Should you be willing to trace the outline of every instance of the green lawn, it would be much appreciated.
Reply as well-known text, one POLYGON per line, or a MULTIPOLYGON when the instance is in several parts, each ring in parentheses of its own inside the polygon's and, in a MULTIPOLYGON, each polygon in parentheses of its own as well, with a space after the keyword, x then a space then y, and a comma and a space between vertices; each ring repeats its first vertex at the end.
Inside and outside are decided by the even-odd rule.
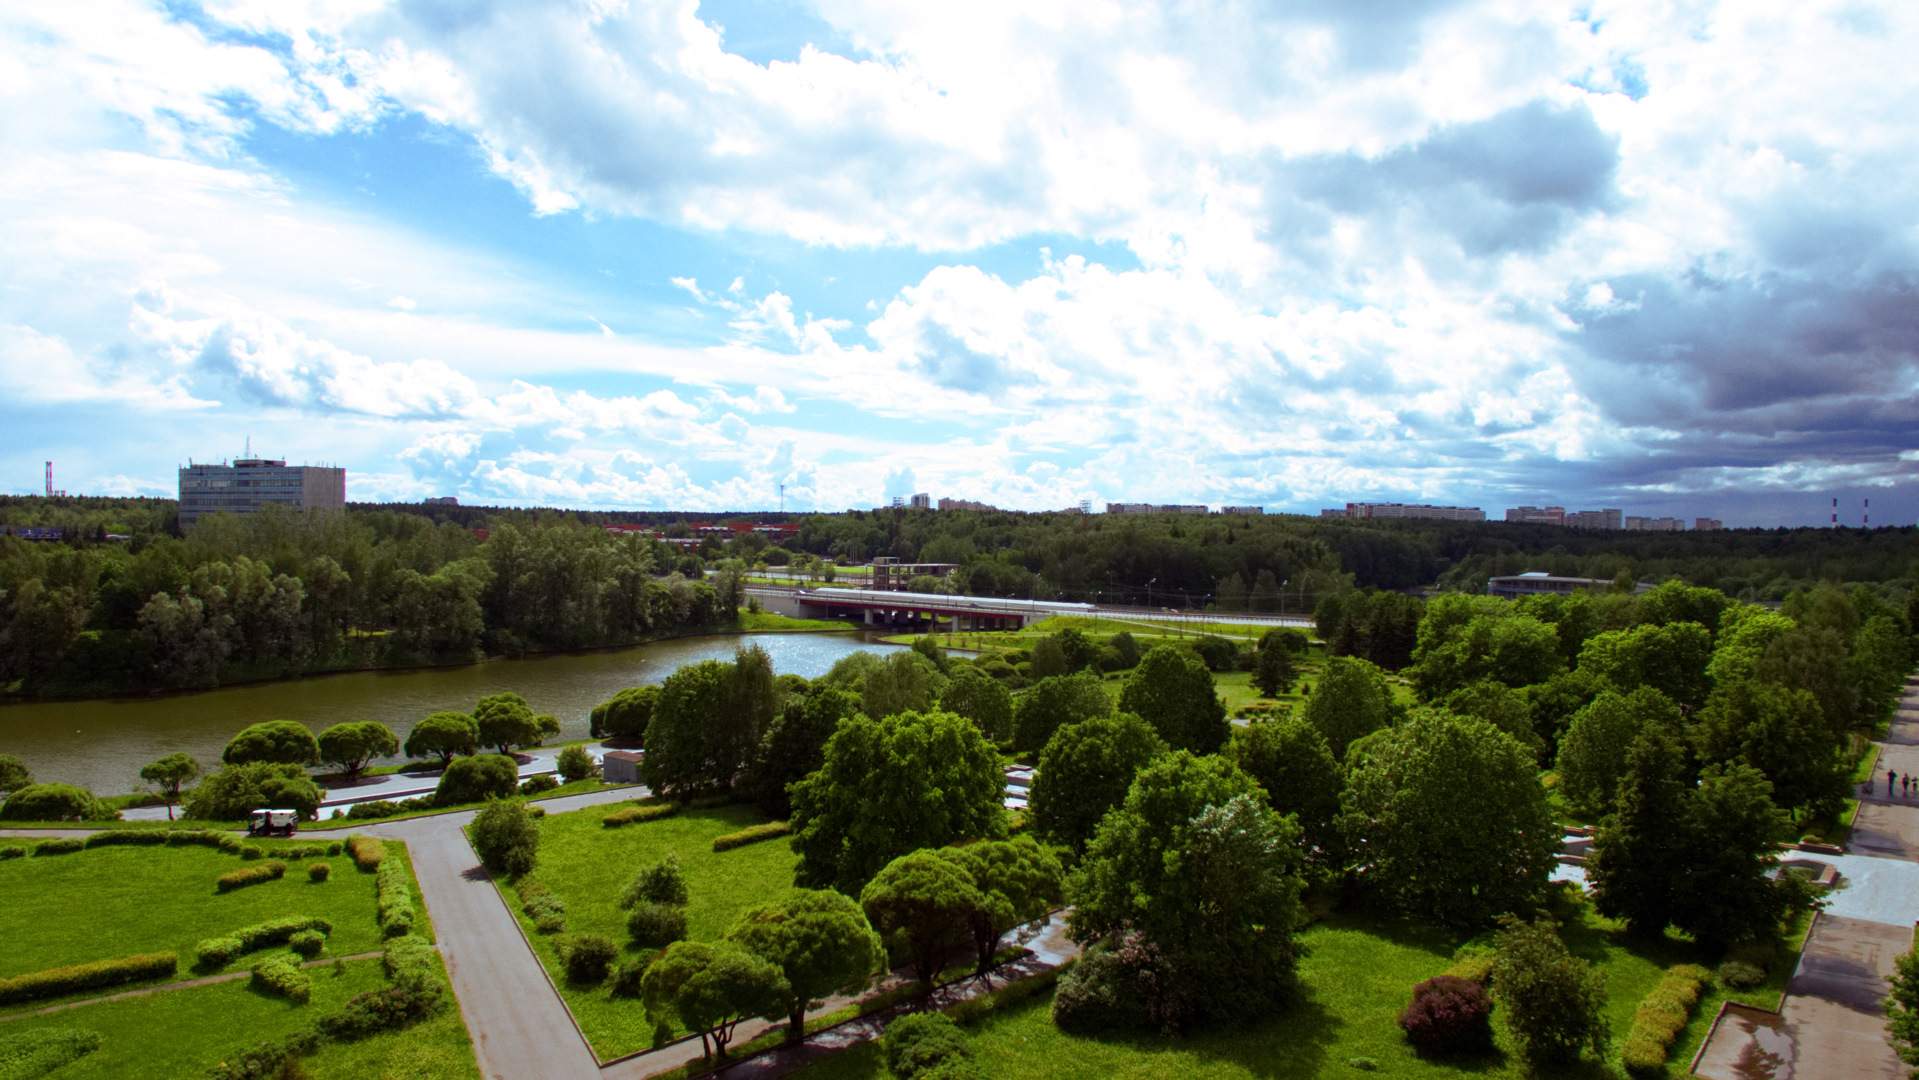
MULTIPOLYGON (((1457 941, 1442 932, 1397 921, 1340 915, 1302 931, 1301 1000, 1291 1009, 1251 1028, 1171 1038, 1150 1034, 1086 1038, 1063 1035, 1050 1022, 1051 993, 1009 1007, 975 1027, 973 1043, 983 1075, 999 1078, 1166 1080, 1293 1080, 1367 1075, 1349 1062, 1370 1058, 1379 1076, 1526 1078, 1502 1029, 1497 1052, 1482 1058, 1448 1062, 1421 1060, 1406 1044, 1394 1021, 1416 983, 1446 970, 1457 941)), ((1566 930, 1569 947, 1607 972, 1615 1055, 1604 1069, 1590 1064, 1545 1075, 1594 1078, 1620 1075, 1616 1055, 1639 1002, 1671 964, 1699 959, 1692 944, 1674 938, 1651 944, 1628 939, 1588 911, 1582 922, 1566 930)), ((797 1073, 802 1080, 883 1080, 888 1075, 876 1046, 867 1043, 797 1073)), ((1724 996, 1715 990, 1703 999, 1669 1059, 1669 1076, 1680 1077, 1724 996)), ((1736 999, 1773 1008, 1792 964, 1784 957, 1774 966, 1773 984, 1736 999)))
MULTIPOLYGON (((600 820, 615 808, 607 805, 543 818, 540 853, 535 875, 566 903, 566 934, 601 933, 623 946, 623 958, 646 958, 651 952, 633 946, 616 899, 636 870, 675 851, 686 875, 690 894, 688 934, 697 941, 721 937, 744 911, 791 888, 796 857, 785 839, 775 839, 717 854, 710 849, 713 838, 767 820, 752 807, 738 806, 686 811, 674 817, 609 830, 600 820)), ((650 1047, 652 1031, 635 999, 615 999, 602 987, 569 985, 559 964, 553 936, 540 935, 519 909, 518 897, 508 887, 506 897, 601 1061, 650 1047)))
MULTIPOLYGON (((173 951, 181 957, 181 978, 191 977, 195 943, 253 924, 288 915, 320 916, 334 924, 326 954, 340 956, 380 950, 383 938, 376 920, 375 875, 358 872, 347 854, 289 862, 286 877, 220 894, 215 891, 216 876, 254 863, 204 847, 113 847, 49 856, 36 856, 0 861, 0 939, 0 977, 136 953, 173 951), (334 870, 327 882, 310 882, 304 867, 320 860, 334 870)), ((389 858, 405 859, 404 845, 389 842, 389 858)))
MULTIPOLYGON (((79 1007, 49 1015, 0 1023, 0 1035, 40 1028, 93 1030, 104 1036, 100 1049, 54 1074, 62 1080, 175 1080, 198 1077, 230 1055, 264 1041, 281 1038, 338 1009, 350 996, 385 985, 378 959, 312 969, 312 999, 304 1006, 255 991, 243 980, 79 1007)), ((302 1062, 312 1080, 477 1080, 478 1070, 458 1009, 450 1007, 424 1025, 351 1044, 329 1046, 302 1062)))
POLYGON ((761 633, 765 632, 830 631, 847 631, 855 628, 845 620, 823 620, 794 618, 767 612, 752 612, 742 608, 739 613, 739 629, 743 632, 761 633))

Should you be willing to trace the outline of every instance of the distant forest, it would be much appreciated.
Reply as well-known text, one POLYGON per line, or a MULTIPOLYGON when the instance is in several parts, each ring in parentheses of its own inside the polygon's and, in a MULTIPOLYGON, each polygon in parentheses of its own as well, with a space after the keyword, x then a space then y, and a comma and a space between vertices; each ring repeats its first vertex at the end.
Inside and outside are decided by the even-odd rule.
POLYGON ((1537 570, 1625 583, 1679 580, 1749 601, 1777 601, 1816 584, 1864 585, 1902 606, 1919 576, 1919 529, 1795 529, 1668 533, 1593 531, 1497 522, 1361 521, 1282 515, 1239 517, 898 510, 739 515, 352 504, 345 515, 213 517, 182 538, 171 499, 0 497, 0 529, 60 527, 66 540, 49 544, 0 535, 0 684, 17 692, 90 693, 154 686, 198 686, 314 670, 430 662, 628 642, 733 623, 734 574, 718 592, 701 578, 707 569, 864 561, 879 556, 959 565, 946 588, 980 595, 1302 613, 1351 590, 1483 590, 1488 576, 1537 570), (776 547, 757 535, 703 542, 697 555, 639 537, 613 537, 598 526, 631 522, 685 537, 697 523, 737 520, 794 523, 799 534, 776 547))

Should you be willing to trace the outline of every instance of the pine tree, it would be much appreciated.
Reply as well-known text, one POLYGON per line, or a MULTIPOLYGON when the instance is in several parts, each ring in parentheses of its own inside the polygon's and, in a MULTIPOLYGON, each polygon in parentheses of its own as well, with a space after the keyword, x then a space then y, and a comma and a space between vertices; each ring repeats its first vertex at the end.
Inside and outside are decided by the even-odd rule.
POLYGON ((1290 648, 1285 639, 1277 635, 1269 635, 1262 643, 1257 657, 1252 681, 1263 697, 1275 697, 1289 692, 1297 679, 1296 664, 1290 648))
POLYGON ((1638 933, 1660 935, 1676 915, 1675 885, 1686 845, 1680 832, 1686 820, 1686 791, 1680 779, 1683 764, 1678 746, 1663 729, 1651 725, 1640 733, 1627 752, 1627 773, 1620 785, 1615 812, 1607 816, 1596 834, 1592 860, 1586 871, 1599 913, 1624 920, 1638 933))

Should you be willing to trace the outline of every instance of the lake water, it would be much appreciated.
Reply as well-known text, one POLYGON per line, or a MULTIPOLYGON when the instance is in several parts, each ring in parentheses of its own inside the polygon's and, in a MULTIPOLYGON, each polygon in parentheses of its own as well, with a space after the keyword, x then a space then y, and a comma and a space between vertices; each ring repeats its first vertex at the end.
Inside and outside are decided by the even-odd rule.
POLYGON ((402 672, 361 672, 234 687, 162 698, 25 704, 0 707, 0 751, 23 758, 38 780, 74 783, 106 796, 138 789, 140 767, 175 751, 187 752, 209 769, 217 766, 224 744, 243 727, 266 720, 292 719, 318 731, 341 721, 376 720, 391 726, 403 743, 415 722, 440 709, 470 712, 481 696, 508 691, 520 693, 537 713, 549 713, 561 720, 563 740, 587 738, 590 709, 624 687, 659 683, 680 665, 707 659, 729 659, 741 645, 758 644, 769 653, 776 671, 817 678, 843 657, 857 651, 888 652, 899 650, 861 632, 721 635, 674 639, 614 650, 493 661, 462 667, 402 672))

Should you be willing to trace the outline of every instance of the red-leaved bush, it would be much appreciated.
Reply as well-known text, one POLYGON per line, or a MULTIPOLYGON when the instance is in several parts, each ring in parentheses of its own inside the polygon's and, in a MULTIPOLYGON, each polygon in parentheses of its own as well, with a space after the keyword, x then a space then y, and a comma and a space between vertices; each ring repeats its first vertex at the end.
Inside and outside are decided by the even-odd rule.
POLYGON ((1490 1017, 1492 1002, 1485 989, 1476 981, 1442 974, 1415 987, 1411 1001, 1398 1019, 1398 1024, 1418 1053, 1435 1055, 1469 1053, 1488 1050, 1492 1044, 1490 1017))

